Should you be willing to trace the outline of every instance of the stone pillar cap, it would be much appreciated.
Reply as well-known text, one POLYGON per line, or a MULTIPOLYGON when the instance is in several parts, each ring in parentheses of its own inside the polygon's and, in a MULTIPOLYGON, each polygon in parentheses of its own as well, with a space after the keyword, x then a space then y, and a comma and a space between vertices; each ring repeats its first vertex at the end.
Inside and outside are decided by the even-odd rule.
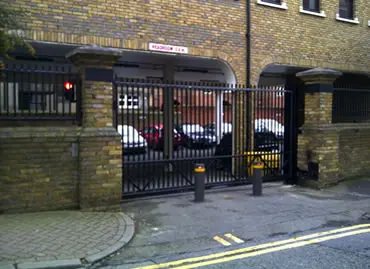
POLYGON ((66 58, 71 58, 77 55, 91 55, 104 56, 102 55, 111 56, 122 57, 124 52, 122 49, 112 48, 103 47, 95 45, 87 45, 89 46, 85 46, 79 47, 70 52, 66 55, 66 58))
POLYGON ((118 59, 124 55, 124 50, 115 48, 102 47, 95 45, 85 46, 79 47, 68 53, 66 57, 78 66, 84 66, 110 68, 116 63, 118 59))
POLYGON ((308 85, 311 84, 333 84, 333 83, 336 79, 342 75, 342 72, 336 70, 320 68, 312 68, 314 69, 307 70, 296 74, 296 77, 300 78, 302 81, 308 85))
POLYGON ((315 76, 335 77, 338 77, 342 75, 342 72, 335 70, 330 69, 326 69, 318 67, 319 68, 315 68, 297 73, 296 76, 302 78, 310 76, 310 77, 315 76))

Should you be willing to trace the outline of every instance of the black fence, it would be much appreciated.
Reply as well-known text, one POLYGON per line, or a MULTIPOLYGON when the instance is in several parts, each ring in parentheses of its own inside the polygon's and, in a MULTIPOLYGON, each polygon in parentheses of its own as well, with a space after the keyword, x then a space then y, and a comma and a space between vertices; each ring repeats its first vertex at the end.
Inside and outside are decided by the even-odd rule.
POLYGON ((284 133, 288 132, 284 126, 286 109, 290 106, 290 99, 291 93, 281 88, 246 88, 241 85, 234 85, 202 83, 132 81, 116 79, 114 96, 115 124, 122 137, 123 155, 123 198, 160 193, 186 191, 194 188, 193 167, 195 163, 204 163, 206 168, 206 188, 225 185, 247 184, 252 173, 251 165, 254 159, 261 159, 264 163, 264 180, 281 179, 284 174, 284 161, 289 153, 284 148, 284 133))
POLYGON ((20 120, 24 119, 31 120, 42 120, 46 119, 55 120, 79 120, 80 116, 81 86, 79 74, 72 71, 72 67, 23 64, 6 64, 5 69, 1 70, 0 83, 0 120, 20 120))
POLYGON ((365 122, 370 121, 370 89, 355 89, 348 87, 344 87, 342 88, 336 88, 333 94, 333 103, 332 122, 334 123, 365 122))

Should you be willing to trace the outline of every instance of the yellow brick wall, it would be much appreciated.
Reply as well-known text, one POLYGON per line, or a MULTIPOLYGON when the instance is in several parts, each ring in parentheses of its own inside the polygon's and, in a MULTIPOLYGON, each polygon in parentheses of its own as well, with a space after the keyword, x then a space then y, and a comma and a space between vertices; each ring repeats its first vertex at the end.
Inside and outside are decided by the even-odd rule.
POLYGON ((369 148, 370 142, 370 126, 362 124, 342 124, 342 128, 338 126, 339 130, 339 155, 341 174, 342 178, 345 178, 357 176, 368 176, 370 172, 370 152, 369 148))
POLYGON ((305 98, 305 124, 330 124, 332 121, 332 93, 306 93, 305 98))
POLYGON ((72 154, 72 148, 78 144, 78 139, 76 133, 76 127, 18 127, 14 128, 0 128, 0 199, 0 212, 12 212, 69 209, 78 207, 78 157, 72 154))
POLYGON ((133 49, 148 50, 148 42, 154 42, 185 46, 189 47, 189 54, 219 58, 226 61, 232 65, 240 80, 245 78, 245 1, 236 2, 232 0, 209 1, 189 0, 182 0, 166 1, 162 0, 118 1, 106 1, 102 0, 88 1, 60 1, 54 0, 36 1, 17 0, 11 1, 13 6, 23 8, 29 11, 29 17, 23 18, 30 30, 26 34, 30 39, 35 40, 79 44, 94 44, 104 46, 133 49))
POLYGON ((370 20, 370 2, 366 0, 356 0, 355 14, 361 23, 355 24, 341 22, 336 20, 336 14, 338 10, 338 0, 321 0, 321 8, 326 14, 326 18, 319 17, 300 13, 299 8, 301 4, 301 0, 284 0, 287 4, 288 9, 284 10, 268 7, 257 4, 257 0, 251 0, 253 4, 251 22, 252 20, 252 33, 253 43, 252 47, 253 61, 253 74, 255 79, 261 70, 266 64, 277 63, 290 64, 311 67, 319 66, 321 67, 345 70, 370 71, 370 65, 368 60, 370 55, 369 42, 370 27, 367 26, 367 21, 370 20))
MULTIPOLYGON (((95 44, 105 46, 144 50, 148 50, 148 41, 189 47, 189 54, 220 58, 230 63, 237 74, 238 82, 242 83, 245 78, 245 68, 246 0, 171 0, 106 1, 102 0, 84 1, 78 0, 68 1, 46 0, 13 0, 8 2, 16 8, 22 8, 29 11, 29 15, 24 20, 28 27, 27 36, 31 39, 36 40, 80 44, 95 44)), ((299 13, 300 0, 285 0, 289 9, 283 10, 257 4, 257 0, 251 0, 252 44, 252 81, 256 82, 259 74, 267 64, 275 63, 290 64, 310 67, 319 66, 345 70, 370 71, 369 59, 369 43, 368 38, 370 30, 366 23, 370 18, 370 3, 366 0, 356 0, 356 16, 360 19, 360 24, 341 23, 335 19, 338 8, 338 0, 329 0, 321 1, 322 9, 326 14, 326 18, 299 13)))
MULTIPOLYGON (((218 58, 228 62, 235 72, 239 83, 245 82, 245 70, 246 0, 136 0, 115 1, 99 0, 84 1, 78 0, 69 1, 47 0, 7 0, 13 7, 26 9, 30 12, 23 20, 29 28, 25 35, 32 40, 79 44, 93 44, 112 47, 140 50, 148 50, 148 42, 155 42, 189 47, 189 55, 218 58)), ((251 0, 252 5, 252 52, 252 82, 256 83, 260 74, 267 64, 285 64, 312 67, 318 66, 346 71, 370 71, 370 44, 369 40, 370 28, 366 25, 370 17, 370 3, 366 0, 356 0, 356 14, 361 24, 342 23, 335 19, 338 8, 338 0, 322 0, 322 8, 326 13, 326 19, 299 13, 300 0, 285 0, 289 9, 283 10, 259 5, 256 0, 251 0)))

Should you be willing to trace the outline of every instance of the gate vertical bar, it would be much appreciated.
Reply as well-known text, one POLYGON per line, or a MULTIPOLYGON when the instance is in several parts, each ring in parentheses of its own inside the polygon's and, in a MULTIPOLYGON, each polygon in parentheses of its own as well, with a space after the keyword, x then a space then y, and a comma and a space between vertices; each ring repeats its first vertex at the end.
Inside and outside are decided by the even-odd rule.
POLYGON ((285 183, 290 184, 296 183, 297 154, 297 145, 298 141, 297 139, 298 131, 297 116, 298 110, 297 101, 297 97, 296 93, 298 89, 297 90, 296 77, 292 76, 288 77, 287 84, 285 87, 286 91, 284 95, 284 156, 284 160, 285 164, 284 169, 285 183))

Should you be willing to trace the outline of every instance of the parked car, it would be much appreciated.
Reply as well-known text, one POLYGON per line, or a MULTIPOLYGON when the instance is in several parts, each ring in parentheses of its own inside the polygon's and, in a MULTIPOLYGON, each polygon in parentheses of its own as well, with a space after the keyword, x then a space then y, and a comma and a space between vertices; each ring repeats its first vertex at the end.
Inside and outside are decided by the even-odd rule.
MULTIPOLYGON (((212 135, 216 135, 216 123, 214 122, 210 123, 209 123, 203 126, 204 129, 206 134, 212 135)), ((232 124, 230 123, 223 123, 221 127, 222 135, 222 136, 228 133, 231 133, 232 131, 232 124)))
MULTIPOLYGON (((164 128, 163 124, 154 124, 156 125, 151 125, 144 129, 140 131, 140 133, 146 140, 151 148, 163 150, 165 141, 164 140, 164 128)), ((177 131, 175 128, 173 131, 173 146, 175 150, 181 145, 181 136, 177 131)))
POLYGON ((145 152, 147 151, 147 147, 148 145, 144 137, 142 137, 139 133, 134 127, 127 125, 118 125, 117 128, 118 133, 122 136, 121 142, 123 143, 123 147, 124 151, 133 152, 145 152))
MULTIPOLYGON (((275 134, 271 132, 254 132, 254 151, 265 152, 281 152, 282 146, 275 134)), ((225 156, 226 158, 221 158, 217 161, 224 167, 227 168, 231 168, 232 160, 231 155, 232 157, 232 132, 224 135, 220 142, 216 147, 215 151, 214 156, 225 156), (227 157, 226 156, 231 156, 227 157)))
POLYGON ((281 124, 277 121, 273 119, 256 119, 255 122, 255 130, 259 132, 272 132, 276 135, 278 139, 283 139, 284 137, 284 125, 281 124))
POLYGON ((216 136, 214 135, 207 134, 202 126, 198 124, 181 124, 183 125, 178 125, 175 127, 181 136, 181 141, 182 145, 188 147, 188 148, 203 147, 207 147, 212 146, 216 144, 216 136))

